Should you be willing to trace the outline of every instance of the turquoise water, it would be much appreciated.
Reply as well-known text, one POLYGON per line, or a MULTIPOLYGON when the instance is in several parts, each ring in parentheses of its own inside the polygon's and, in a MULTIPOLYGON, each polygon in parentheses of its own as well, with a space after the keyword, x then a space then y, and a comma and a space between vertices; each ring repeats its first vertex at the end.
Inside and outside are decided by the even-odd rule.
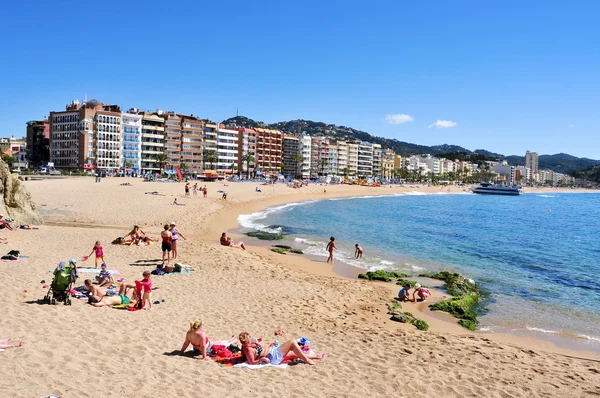
POLYGON ((477 281, 488 295, 480 320, 482 330, 492 332, 521 331, 571 337, 586 342, 595 348, 600 348, 600 242, 598 228, 600 217, 600 194, 527 194, 516 197, 489 196, 469 194, 448 194, 426 195, 413 193, 393 196, 326 200, 287 205, 240 217, 240 225, 247 228, 284 231, 290 240, 310 254, 326 256, 325 246, 330 236, 335 236, 338 249, 337 258, 353 266, 368 269, 401 270, 411 274, 448 269, 457 271, 477 281), (365 251, 363 260, 353 260, 354 243, 359 243, 365 251))

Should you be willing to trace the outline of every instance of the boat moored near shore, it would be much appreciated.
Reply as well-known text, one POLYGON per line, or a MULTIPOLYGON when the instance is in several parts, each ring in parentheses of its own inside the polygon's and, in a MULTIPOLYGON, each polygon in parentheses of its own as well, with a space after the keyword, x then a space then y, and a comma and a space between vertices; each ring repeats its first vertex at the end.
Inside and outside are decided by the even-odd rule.
POLYGON ((482 194, 505 195, 520 195, 522 186, 500 186, 485 182, 481 182, 480 185, 472 188, 471 189, 473 193, 482 194))

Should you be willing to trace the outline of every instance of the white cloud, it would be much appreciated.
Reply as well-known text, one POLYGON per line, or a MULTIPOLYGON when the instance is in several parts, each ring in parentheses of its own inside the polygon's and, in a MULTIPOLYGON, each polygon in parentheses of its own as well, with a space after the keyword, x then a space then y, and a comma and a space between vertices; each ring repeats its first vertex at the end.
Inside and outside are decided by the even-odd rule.
POLYGON ((411 122, 415 119, 413 117, 407 114, 396 114, 392 115, 387 113, 386 117, 386 121, 390 124, 402 124, 410 122, 411 122))
POLYGON ((437 120, 436 122, 428 126, 430 128, 450 128, 456 126, 457 124, 456 122, 447 120, 437 120))

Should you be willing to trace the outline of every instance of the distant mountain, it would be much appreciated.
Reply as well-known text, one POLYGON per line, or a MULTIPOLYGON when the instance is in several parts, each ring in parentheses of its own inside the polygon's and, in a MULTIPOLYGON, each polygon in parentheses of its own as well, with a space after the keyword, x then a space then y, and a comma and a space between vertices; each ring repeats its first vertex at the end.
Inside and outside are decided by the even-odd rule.
MULTIPOLYGON (((339 139, 367 141, 380 144, 384 148, 392 148, 398 155, 405 156, 417 154, 433 154, 462 153, 484 155, 475 157, 480 160, 485 159, 492 159, 505 160, 511 165, 525 165, 525 157, 516 155, 506 156, 483 149, 469 150, 461 146, 446 144, 430 146, 415 144, 388 138, 374 136, 366 132, 348 127, 305 120, 297 120, 287 121, 270 124, 254 120, 244 116, 237 116, 225 120, 221 123, 228 125, 236 125, 241 127, 252 128, 262 127, 280 130, 286 134, 299 134, 304 133, 315 136, 329 136, 339 139)), ((539 156, 539 168, 551 170, 562 173, 572 173, 578 170, 590 170, 596 165, 600 165, 600 160, 581 158, 562 153, 557 154, 539 156)))

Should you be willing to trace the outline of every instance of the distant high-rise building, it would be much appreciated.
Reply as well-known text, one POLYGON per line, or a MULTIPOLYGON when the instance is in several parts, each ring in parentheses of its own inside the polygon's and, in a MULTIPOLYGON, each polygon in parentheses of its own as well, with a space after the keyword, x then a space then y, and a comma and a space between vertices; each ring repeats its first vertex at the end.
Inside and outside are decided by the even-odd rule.
MULTIPOLYGON (((122 141, 121 164, 124 170, 139 173, 141 170, 141 145, 142 123, 142 116, 134 113, 128 113, 124 112, 122 115, 122 141)), ((131 111, 135 112, 137 110, 133 109, 131 111)))
POLYGON ((46 119, 43 120, 27 122, 27 131, 26 135, 28 158, 31 166, 44 166, 50 159, 50 122, 46 119))
POLYGON ((536 174, 539 170, 538 163, 538 154, 535 152, 530 152, 528 149, 525 156, 526 168, 530 169, 532 173, 536 174))
POLYGON ((300 174, 300 168, 302 157, 300 153, 300 147, 299 138, 294 136, 283 136, 283 151, 284 175, 288 177, 297 178, 300 174))

